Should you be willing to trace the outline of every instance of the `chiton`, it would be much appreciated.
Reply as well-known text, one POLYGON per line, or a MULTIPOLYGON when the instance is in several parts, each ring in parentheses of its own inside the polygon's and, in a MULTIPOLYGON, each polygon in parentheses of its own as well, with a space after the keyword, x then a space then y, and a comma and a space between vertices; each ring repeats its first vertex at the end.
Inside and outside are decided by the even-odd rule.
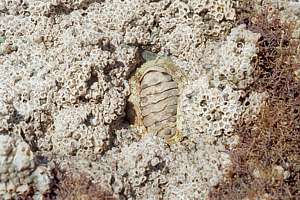
POLYGON ((131 93, 128 100, 127 113, 128 118, 131 123, 142 128, 142 136, 148 133, 152 133, 160 137, 164 138, 167 143, 174 143, 180 140, 182 135, 179 130, 180 130, 181 119, 179 105, 181 92, 185 81, 185 77, 182 71, 168 58, 164 57, 149 61, 145 63, 139 68, 135 72, 130 80, 131 93))

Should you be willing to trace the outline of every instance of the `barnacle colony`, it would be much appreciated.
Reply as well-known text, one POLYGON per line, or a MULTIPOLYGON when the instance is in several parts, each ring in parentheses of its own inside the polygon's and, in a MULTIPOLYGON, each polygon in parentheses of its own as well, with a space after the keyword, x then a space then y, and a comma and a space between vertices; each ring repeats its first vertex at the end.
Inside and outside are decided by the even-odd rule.
POLYGON ((129 121, 134 125, 142 128, 141 136, 148 134, 155 134, 165 139, 169 144, 178 142, 182 136, 180 132, 180 126, 182 122, 179 106, 180 95, 185 81, 185 77, 182 71, 172 62, 170 58, 165 57, 159 58, 147 62, 137 69, 130 80, 131 95, 129 96, 127 114, 129 121))

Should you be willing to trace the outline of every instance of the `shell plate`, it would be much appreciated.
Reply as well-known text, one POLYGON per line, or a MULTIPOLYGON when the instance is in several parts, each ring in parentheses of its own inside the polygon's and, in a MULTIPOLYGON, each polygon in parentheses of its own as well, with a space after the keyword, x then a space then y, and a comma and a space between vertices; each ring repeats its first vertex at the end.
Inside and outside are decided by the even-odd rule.
POLYGON ((142 128, 142 136, 147 133, 152 133, 165 139, 167 143, 176 143, 181 139, 181 135, 179 131, 180 123, 179 102, 183 84, 185 81, 185 77, 178 67, 168 58, 158 58, 158 59, 147 62, 137 69, 133 76, 131 77, 130 82, 131 94, 128 100, 127 115, 131 123, 142 128))

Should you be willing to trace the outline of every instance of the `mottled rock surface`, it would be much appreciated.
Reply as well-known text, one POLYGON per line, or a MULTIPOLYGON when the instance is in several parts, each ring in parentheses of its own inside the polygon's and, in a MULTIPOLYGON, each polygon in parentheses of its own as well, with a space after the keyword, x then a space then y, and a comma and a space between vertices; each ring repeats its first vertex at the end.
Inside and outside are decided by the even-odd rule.
MULTIPOLYGON (((34 188, 34 197, 45 196, 50 190, 50 175, 47 167, 51 161, 59 163, 58 167, 71 173, 84 172, 92 182, 100 185, 119 199, 204 199, 210 187, 215 186, 221 178, 230 162, 227 150, 235 145, 238 139, 232 132, 234 123, 242 116, 253 116, 259 111, 266 94, 255 93, 244 94, 243 89, 255 81, 251 61, 257 52, 256 45, 259 35, 245 29, 245 25, 235 26, 235 22, 239 1, 229 0, 202 1, 198 0, 183 1, 179 0, 113 0, 105 1, 75 0, 52 0, 48 1, 16 0, 8 1, 0 0, 0 180, 0 195, 5 199, 22 194, 26 194, 30 187, 34 188), (182 125, 179 130, 184 136, 182 141, 168 146, 162 138, 150 135, 140 138, 138 128, 130 126, 126 120, 126 109, 127 99, 131 92, 128 81, 133 72, 145 62, 143 58, 144 52, 151 52, 150 59, 166 56, 186 73, 187 80, 182 89, 179 112, 182 125), (19 177, 31 180, 27 182, 19 177)), ((142 84, 144 99, 144 115, 161 110, 160 106, 147 109, 147 104, 177 94, 177 84, 171 81, 172 77, 155 71, 151 76, 145 76, 142 84), (169 84, 169 92, 152 98, 151 91, 147 93, 148 86, 156 83, 158 77, 169 84)), ((173 100, 166 105, 178 105, 173 100)), ((170 112, 174 115, 174 107, 170 107, 170 112)), ((149 119, 149 127, 153 124, 149 119)))

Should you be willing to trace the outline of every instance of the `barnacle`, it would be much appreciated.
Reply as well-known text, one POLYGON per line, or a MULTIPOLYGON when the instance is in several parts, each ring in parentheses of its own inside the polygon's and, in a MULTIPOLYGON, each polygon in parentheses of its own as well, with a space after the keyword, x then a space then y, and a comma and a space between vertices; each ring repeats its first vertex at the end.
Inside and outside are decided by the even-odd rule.
POLYGON ((143 132, 142 135, 146 133, 153 133, 165 139, 169 144, 178 142, 182 136, 180 132, 181 117, 180 113, 179 104, 180 95, 185 81, 185 77, 182 71, 167 57, 162 57, 145 63, 140 68, 136 70, 130 81, 131 94, 128 100, 127 113, 128 118, 131 123, 139 127, 142 127, 143 132))

